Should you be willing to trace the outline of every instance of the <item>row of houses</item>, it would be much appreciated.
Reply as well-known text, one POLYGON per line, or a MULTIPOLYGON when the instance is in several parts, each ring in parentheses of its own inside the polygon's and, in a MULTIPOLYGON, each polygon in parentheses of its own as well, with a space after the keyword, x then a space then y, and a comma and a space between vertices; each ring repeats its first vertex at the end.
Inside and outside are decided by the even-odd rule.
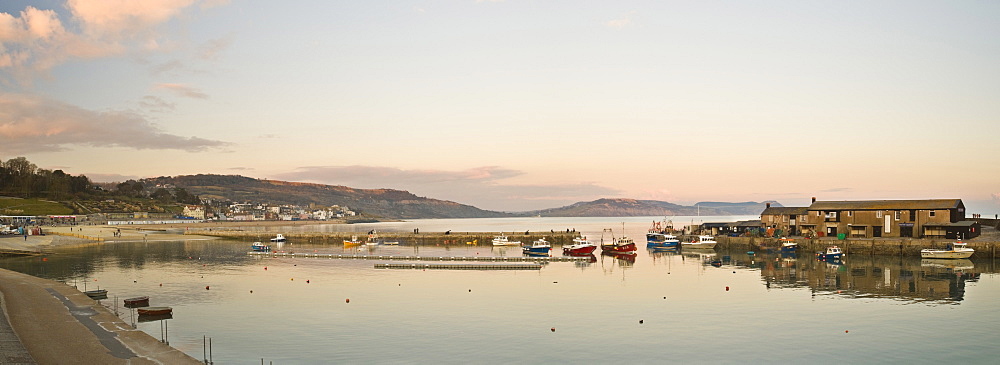
POLYGON ((809 207, 771 207, 769 203, 761 215, 761 227, 771 231, 778 231, 787 236, 871 238, 889 237, 967 239, 979 236, 981 232, 979 223, 965 219, 966 209, 961 199, 892 200, 852 201, 817 201, 814 196, 809 207))

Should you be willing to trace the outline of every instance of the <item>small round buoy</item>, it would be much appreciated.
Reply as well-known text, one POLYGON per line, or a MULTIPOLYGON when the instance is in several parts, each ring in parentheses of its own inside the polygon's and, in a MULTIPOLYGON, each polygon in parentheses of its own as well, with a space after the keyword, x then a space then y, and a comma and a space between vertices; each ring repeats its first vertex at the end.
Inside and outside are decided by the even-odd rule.
POLYGON ((726 286, 725 290, 728 291, 730 290, 730 287, 728 286, 726 286))
POLYGON ((667 299, 666 295, 665 297, 664 295, 663 299, 667 299))
POLYGON ((297 266, 297 264, 292 265, 295 266, 297 266))
POLYGON ((158 285, 162 287, 162 283, 161 283, 158 285))
POLYGON ((847 330, 845 330, 845 333, 849 333, 849 331, 847 330))
POLYGON ((467 290, 470 292, 471 292, 471 289, 467 290))
POLYGON ((350 299, 348 299, 350 298, 346 299, 345 303, 346 301, 346 303, 350 303, 350 299))
POLYGON ((736 272, 737 271, 733 271, 734 275, 736 272))
POLYGON ((43 258, 42 260, 43 262, 47 262, 49 260, 47 258, 43 258))
POLYGON ((264 270, 267 270, 269 268, 265 267, 264 266, 264 270))
POLYGON ((557 281, 552 282, 555 284, 559 282, 557 281))
POLYGON ((253 292, 253 290, 248 291, 252 294, 253 292))
POLYGON ((294 278, 290 278, 290 281, 294 281, 294 278))
POLYGON ((551 329, 551 332, 555 332, 556 330, 555 326, 554 328, 553 326, 551 329))
POLYGON ((639 321, 639 324, 643 324, 644 322, 641 318, 639 321))
POLYGON ((211 288, 208 286, 206 286, 205 289, 208 290, 211 288))
POLYGON ((306 282, 309 283, 310 283, 310 279, 309 281, 308 278, 306 282))

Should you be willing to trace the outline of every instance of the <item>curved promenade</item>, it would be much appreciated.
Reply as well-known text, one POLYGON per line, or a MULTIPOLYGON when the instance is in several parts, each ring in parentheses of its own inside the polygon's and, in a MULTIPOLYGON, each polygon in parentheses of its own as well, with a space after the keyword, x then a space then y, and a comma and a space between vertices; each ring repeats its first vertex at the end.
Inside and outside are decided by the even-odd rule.
POLYGON ((200 364, 201 362, 180 351, 160 342, 148 334, 133 328, 104 307, 75 288, 64 284, 11 271, 0 269, 0 307, 5 318, 0 318, 0 364, 200 364))

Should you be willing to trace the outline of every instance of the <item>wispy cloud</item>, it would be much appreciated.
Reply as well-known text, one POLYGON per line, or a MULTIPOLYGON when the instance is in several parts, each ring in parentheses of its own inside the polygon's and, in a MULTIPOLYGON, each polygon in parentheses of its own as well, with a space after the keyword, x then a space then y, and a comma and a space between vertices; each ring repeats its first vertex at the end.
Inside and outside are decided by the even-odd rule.
POLYGON ((209 96, 205 93, 201 91, 196 88, 180 84, 166 83, 162 83, 155 86, 158 89, 162 89, 170 91, 179 96, 200 99, 207 99, 209 96))
POLYGON ((605 25, 611 28, 622 29, 631 26, 632 22, 632 18, 636 12, 633 11, 626 14, 619 18, 613 19, 605 23, 605 25))
POLYGON ((175 103, 168 102, 156 96, 146 95, 138 102, 139 107, 145 111, 156 112, 166 112, 174 110, 176 107, 175 103))
POLYGON ((485 209, 508 211, 523 211, 550 208, 602 197, 619 195, 620 191, 590 183, 534 185, 505 184, 503 180, 522 175, 521 171, 491 166, 455 171, 429 170, 405 170, 387 167, 367 166, 310 166, 298 168, 294 171, 273 175, 276 179, 348 186, 358 188, 391 188, 409 191, 417 195, 469 204, 485 209))
POLYGON ((0 94, 0 138, 3 142, 0 146, 0 154, 10 155, 44 151, 55 151, 64 150, 74 145, 102 147, 124 147, 138 149, 170 149, 190 151, 197 151, 226 146, 226 142, 193 137, 184 137, 167 133, 137 113, 125 111, 112 111, 100 112, 88 110, 72 105, 38 96, 19 94, 0 94))
POLYGON ((56 11, 29 6, 16 14, 0 13, 0 71, 7 70, 12 72, 1 74, 8 83, 31 84, 35 77, 71 59, 91 59, 125 54, 160 51, 166 44, 172 44, 159 31, 161 25, 177 17, 193 4, 200 4, 202 8, 219 5, 221 1, 174 0, 114 1, 68 0, 64 6, 70 11, 68 17, 62 21, 56 11))

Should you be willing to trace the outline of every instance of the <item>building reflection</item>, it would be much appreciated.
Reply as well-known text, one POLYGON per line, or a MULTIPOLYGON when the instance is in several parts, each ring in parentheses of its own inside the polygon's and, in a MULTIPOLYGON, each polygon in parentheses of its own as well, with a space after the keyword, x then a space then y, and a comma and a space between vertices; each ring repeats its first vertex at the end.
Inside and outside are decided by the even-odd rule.
POLYGON ((964 299, 966 282, 977 282, 982 272, 995 272, 993 259, 978 263, 967 259, 959 260, 925 259, 910 257, 872 256, 867 255, 847 256, 840 260, 818 260, 812 255, 783 255, 776 253, 751 254, 743 253, 725 255, 725 263, 759 270, 767 288, 808 288, 816 295, 828 295, 852 298, 885 298, 919 302, 935 302, 956 304, 964 299))

